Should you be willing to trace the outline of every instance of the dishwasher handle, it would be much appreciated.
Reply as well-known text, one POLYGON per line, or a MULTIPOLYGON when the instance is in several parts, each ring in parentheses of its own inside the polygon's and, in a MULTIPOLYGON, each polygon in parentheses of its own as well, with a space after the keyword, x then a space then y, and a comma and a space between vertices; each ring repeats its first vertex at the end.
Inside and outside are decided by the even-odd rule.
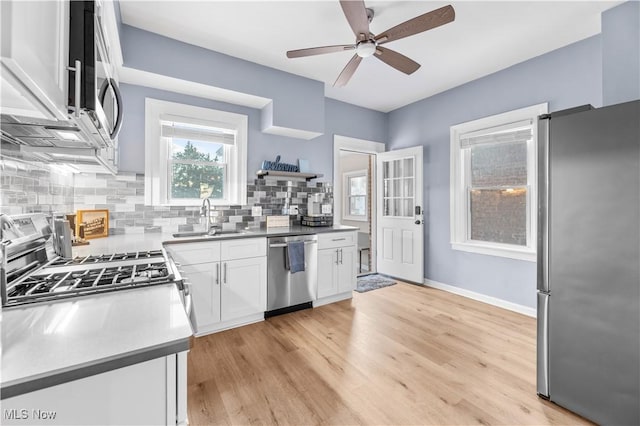
MULTIPOLYGON (((278 243, 274 244, 270 244, 269 247, 270 248, 284 248, 288 246, 288 244, 286 243, 278 243)), ((304 241, 304 244, 315 244, 318 242, 315 240, 312 240, 308 241, 304 241)))

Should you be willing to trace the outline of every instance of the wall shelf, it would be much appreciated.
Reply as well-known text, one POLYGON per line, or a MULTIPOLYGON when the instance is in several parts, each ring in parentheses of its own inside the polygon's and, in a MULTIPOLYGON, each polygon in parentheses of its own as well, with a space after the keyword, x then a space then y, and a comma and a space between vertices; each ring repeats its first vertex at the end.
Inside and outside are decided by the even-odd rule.
POLYGON ((323 177, 323 174, 311 173, 289 172, 282 171, 266 170, 258 170, 255 174, 259 177, 269 176, 278 177, 294 178, 303 179, 308 181, 312 179, 323 177))

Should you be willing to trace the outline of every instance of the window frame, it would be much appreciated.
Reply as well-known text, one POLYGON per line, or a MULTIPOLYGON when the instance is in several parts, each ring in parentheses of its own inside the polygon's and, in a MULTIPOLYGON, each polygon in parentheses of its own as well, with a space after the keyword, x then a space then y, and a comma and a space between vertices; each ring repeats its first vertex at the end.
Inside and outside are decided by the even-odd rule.
POLYGON ((343 186, 344 190, 343 217, 344 220, 355 221, 368 222, 369 218, 369 214, 367 206, 367 201, 369 197, 368 172, 365 168, 361 170, 356 170, 343 173, 343 186), (365 215, 352 215, 350 209, 350 199, 353 197, 362 197, 362 195, 351 195, 349 182, 351 178, 355 178, 358 177, 364 177, 367 182, 367 190, 363 196, 365 201, 365 215))
POLYGON ((452 249, 462 251, 509 258, 536 262, 537 210, 537 163, 538 129, 538 116, 548 113, 548 103, 542 103, 531 106, 455 125, 450 127, 450 242, 452 249), (473 132, 480 132, 498 127, 520 122, 526 120, 531 120, 532 139, 527 143, 527 215, 526 246, 473 240, 470 239, 470 224, 471 216, 468 190, 469 174, 466 168, 469 163, 470 149, 462 148, 460 142, 461 136, 473 132))
POLYGON ((210 199, 212 205, 246 205, 248 117, 244 115, 190 105, 145 98, 145 205, 162 206, 198 206, 202 204, 202 199, 171 199, 169 186, 172 160, 170 157, 171 137, 162 137, 161 132, 161 121, 171 121, 227 129, 235 132, 235 140, 228 159, 226 171, 228 178, 225 188, 227 192, 224 199, 210 199))

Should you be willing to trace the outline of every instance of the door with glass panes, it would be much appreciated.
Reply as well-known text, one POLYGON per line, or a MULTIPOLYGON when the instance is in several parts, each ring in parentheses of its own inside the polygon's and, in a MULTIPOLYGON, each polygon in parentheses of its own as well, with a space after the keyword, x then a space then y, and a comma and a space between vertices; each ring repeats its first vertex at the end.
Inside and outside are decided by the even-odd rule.
POLYGON ((424 238, 423 221, 423 163, 422 146, 419 146, 377 154, 377 209, 377 260, 378 272, 411 282, 422 283, 424 279, 424 263, 423 242, 424 238))

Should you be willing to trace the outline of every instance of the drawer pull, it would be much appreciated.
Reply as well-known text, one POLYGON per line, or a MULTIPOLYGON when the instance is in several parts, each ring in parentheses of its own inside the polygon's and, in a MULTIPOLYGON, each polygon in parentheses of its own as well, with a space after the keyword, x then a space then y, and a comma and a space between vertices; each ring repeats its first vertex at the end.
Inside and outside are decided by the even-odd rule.
POLYGON ((339 238, 335 239, 332 239, 332 241, 344 241, 347 239, 345 238, 339 238))

